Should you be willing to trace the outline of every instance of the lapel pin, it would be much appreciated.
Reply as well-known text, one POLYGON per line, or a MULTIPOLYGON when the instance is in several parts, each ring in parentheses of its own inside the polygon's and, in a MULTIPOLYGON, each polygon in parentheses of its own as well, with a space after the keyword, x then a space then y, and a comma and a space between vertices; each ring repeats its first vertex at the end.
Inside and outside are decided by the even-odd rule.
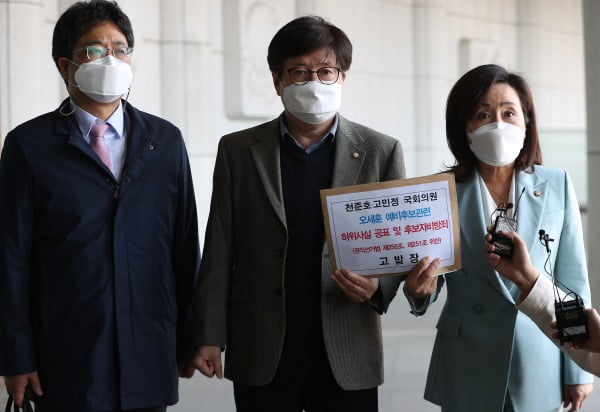
POLYGON ((537 190, 536 189, 533 193, 535 197, 540 197, 542 193, 541 191, 537 190))
POLYGON ((352 154, 352 158, 357 159, 359 158, 359 153, 357 152, 353 152, 352 154))

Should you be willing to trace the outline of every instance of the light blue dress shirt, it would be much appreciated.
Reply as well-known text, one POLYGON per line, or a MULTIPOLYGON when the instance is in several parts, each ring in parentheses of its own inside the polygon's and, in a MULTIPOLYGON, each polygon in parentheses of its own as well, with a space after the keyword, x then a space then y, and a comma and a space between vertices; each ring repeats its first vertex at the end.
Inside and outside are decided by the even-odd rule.
POLYGON ((118 182, 120 180, 124 163, 126 150, 126 132, 123 107, 120 101, 118 107, 108 120, 104 122, 79 107, 71 100, 71 104, 74 110, 74 114, 82 137, 89 144, 91 140, 90 133, 91 128, 94 122, 106 123, 110 126, 105 133, 104 138, 110 153, 113 174, 118 182))

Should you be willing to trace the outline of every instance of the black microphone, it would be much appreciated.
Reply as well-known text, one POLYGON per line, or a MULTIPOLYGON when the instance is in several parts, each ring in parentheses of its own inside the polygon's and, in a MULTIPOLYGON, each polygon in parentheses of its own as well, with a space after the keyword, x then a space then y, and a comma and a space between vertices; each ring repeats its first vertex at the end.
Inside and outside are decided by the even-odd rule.
POLYGON ((509 203, 505 205, 502 203, 501 205, 496 208, 496 211, 500 212, 502 216, 506 216, 505 215, 508 210, 513 208, 513 204, 511 203, 509 203))
POLYGON ((554 292, 554 298, 555 316, 558 327, 558 335, 561 345, 568 341, 582 341, 589 338, 589 333, 585 309, 585 305, 581 296, 564 284, 557 280, 552 268, 550 261, 551 253, 549 243, 554 241, 546 231, 541 228, 538 232, 540 241, 545 246, 548 256, 544 269, 552 280, 554 292), (560 296, 558 287, 559 283, 564 288, 570 292, 563 297, 560 296), (573 299, 567 300, 570 295, 573 299))
POLYGON ((520 201, 520 200, 522 196, 525 191, 525 187, 524 186, 516 202, 515 210, 514 211, 513 218, 516 219, 517 217, 518 208, 520 201))
POLYGON ((554 239, 550 238, 549 234, 546 234, 545 230, 541 229, 540 229, 538 233, 539 233, 539 238, 541 242, 542 242, 546 249, 547 253, 550 253, 550 250, 549 243, 554 241, 554 239))

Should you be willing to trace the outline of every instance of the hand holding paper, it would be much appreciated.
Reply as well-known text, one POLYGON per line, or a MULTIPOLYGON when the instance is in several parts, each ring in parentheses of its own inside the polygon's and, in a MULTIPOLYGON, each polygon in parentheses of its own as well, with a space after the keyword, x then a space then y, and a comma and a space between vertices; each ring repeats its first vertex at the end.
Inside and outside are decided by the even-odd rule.
POLYGON ((335 270, 331 278, 334 282, 346 295, 352 302, 363 302, 370 299, 376 292, 379 286, 379 280, 376 278, 368 278, 358 275, 347 269, 335 270))
POLYGON ((438 267, 441 259, 437 258, 430 262, 430 258, 426 256, 410 271, 406 280, 406 286, 413 297, 419 299, 423 299, 432 294, 437 290, 437 275, 435 275, 435 271, 438 267))

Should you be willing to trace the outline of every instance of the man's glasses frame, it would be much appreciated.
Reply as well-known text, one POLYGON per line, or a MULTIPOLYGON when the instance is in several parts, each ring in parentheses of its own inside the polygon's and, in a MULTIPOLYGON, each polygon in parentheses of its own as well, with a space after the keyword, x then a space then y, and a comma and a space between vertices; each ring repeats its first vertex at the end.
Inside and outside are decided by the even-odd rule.
POLYGON ((71 54, 72 56, 81 51, 85 50, 87 58, 90 60, 96 60, 108 56, 109 50, 113 56, 121 60, 129 60, 132 53, 134 49, 130 47, 121 47, 107 48, 103 46, 97 45, 90 45, 74 50, 71 54))
POLYGON ((296 67, 287 70, 290 81, 296 85, 305 85, 310 81, 313 73, 316 73, 318 80, 325 85, 331 85, 337 82, 342 69, 337 67, 322 67, 316 70, 311 70, 301 67, 296 67))

